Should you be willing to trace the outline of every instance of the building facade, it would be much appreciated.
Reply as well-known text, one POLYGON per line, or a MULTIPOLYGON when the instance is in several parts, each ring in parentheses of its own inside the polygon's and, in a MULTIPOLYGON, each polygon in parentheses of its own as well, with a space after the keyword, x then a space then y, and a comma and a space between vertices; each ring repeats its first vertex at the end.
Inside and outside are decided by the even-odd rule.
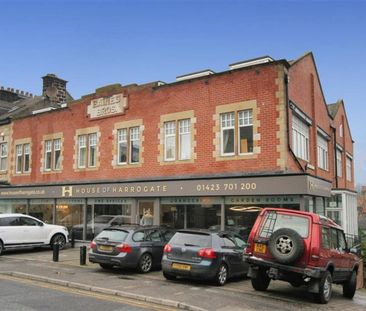
MULTIPOLYGON (((52 101, 52 109, 39 109, 28 114, 8 116, 8 132, 7 151, 3 159, 7 164, 1 175, 7 184, 0 188, 0 211, 28 213, 51 223, 62 224, 79 232, 78 239, 91 239, 101 225, 114 215, 120 215, 121 223, 142 223, 148 214, 153 224, 162 224, 176 228, 234 228, 244 235, 248 234, 259 210, 267 206, 305 210, 328 215, 345 227, 347 233, 356 234, 357 211, 353 172, 353 144, 343 102, 326 105, 313 56, 310 52, 293 62, 265 57, 229 65, 229 70, 217 73, 207 70, 178 77, 176 82, 167 84, 159 81, 142 85, 111 85, 97 89, 94 93, 58 106, 52 101)), ((48 87, 44 95, 55 98, 56 90, 48 87)))

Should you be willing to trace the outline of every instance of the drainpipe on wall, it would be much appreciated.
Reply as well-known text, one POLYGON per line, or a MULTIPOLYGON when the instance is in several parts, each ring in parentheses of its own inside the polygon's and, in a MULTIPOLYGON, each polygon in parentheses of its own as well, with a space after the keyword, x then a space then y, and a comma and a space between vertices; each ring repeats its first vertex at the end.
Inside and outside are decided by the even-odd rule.
POLYGON ((288 86, 289 80, 288 75, 285 74, 284 80, 285 86, 285 91, 286 109, 286 114, 287 130, 288 148, 295 161, 301 170, 301 171, 305 172, 305 170, 300 162, 294 153, 291 147, 290 140, 290 133, 289 114, 289 105, 288 86))

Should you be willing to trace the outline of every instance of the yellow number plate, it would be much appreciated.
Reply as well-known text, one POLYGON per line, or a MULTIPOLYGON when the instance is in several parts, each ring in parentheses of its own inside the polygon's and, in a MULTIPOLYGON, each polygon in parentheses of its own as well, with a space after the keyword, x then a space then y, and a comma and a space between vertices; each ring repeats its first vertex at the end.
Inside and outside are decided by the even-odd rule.
POLYGON ((111 246, 100 245, 99 248, 100 250, 105 251, 112 251, 113 249, 113 247, 111 246))
POLYGON ((189 265, 183 264, 173 263, 172 266, 173 269, 188 271, 192 270, 191 269, 191 266, 189 265))
POLYGON ((266 246, 265 244, 261 244, 255 243, 254 246, 254 252, 265 254, 266 252, 266 246))

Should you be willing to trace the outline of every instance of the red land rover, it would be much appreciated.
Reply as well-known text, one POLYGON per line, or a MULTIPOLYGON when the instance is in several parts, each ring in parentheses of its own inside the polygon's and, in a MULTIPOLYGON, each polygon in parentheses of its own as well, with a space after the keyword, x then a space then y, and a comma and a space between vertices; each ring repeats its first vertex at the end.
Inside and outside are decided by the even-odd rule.
POLYGON ((341 227, 331 220, 325 217, 316 214, 294 210, 270 208, 265 208, 258 217, 252 229, 248 239, 248 245, 245 251, 245 259, 250 265, 248 275, 255 290, 265 291, 268 287, 271 280, 281 280, 286 281, 295 286, 307 285, 309 292, 313 293, 316 300, 320 303, 326 303, 330 300, 332 292, 332 283, 343 284, 343 295, 348 298, 353 298, 356 288, 359 257, 348 249, 344 233, 341 227))

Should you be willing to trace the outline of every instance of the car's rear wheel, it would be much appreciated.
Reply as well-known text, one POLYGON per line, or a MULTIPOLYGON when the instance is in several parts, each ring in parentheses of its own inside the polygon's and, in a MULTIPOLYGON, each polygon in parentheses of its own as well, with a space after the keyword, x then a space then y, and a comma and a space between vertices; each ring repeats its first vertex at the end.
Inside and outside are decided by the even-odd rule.
POLYGON ((4 248, 3 243, 0 239, 0 255, 2 255, 4 248))
POLYGON ((276 261, 283 264, 287 264, 292 263, 299 259, 303 253, 304 249, 304 244, 303 240, 299 234, 295 230, 287 228, 281 228, 274 232, 271 236, 268 243, 269 247, 269 251, 273 257, 276 261))
POLYGON ((101 263, 99 264, 101 268, 108 270, 109 270, 113 269, 113 265, 111 264, 107 264, 101 263))
POLYGON ((163 272, 163 277, 164 275, 165 279, 170 280, 175 280, 176 278, 176 276, 165 272, 163 272))
POLYGON ((352 299, 354 296, 356 290, 357 284, 357 275, 356 271, 353 271, 351 274, 349 279, 343 285, 343 296, 347 298, 352 299))
POLYGON ((332 276, 330 272, 326 271, 320 280, 319 285, 319 293, 315 293, 315 299, 316 299, 318 303, 325 304, 329 302, 331 298, 332 292, 332 276))
POLYGON ((59 233, 60 234, 56 234, 52 237, 50 245, 52 250, 54 248, 52 247, 56 244, 60 245, 59 246, 60 251, 61 250, 65 247, 66 243, 66 239, 64 235, 59 233))
POLYGON ((144 253, 140 258, 140 259, 138 263, 138 268, 141 273, 146 273, 150 272, 152 268, 152 264, 153 260, 151 255, 148 253, 144 253))
POLYGON ((222 263, 219 267, 218 269, 214 280, 216 285, 219 286, 223 286, 227 282, 228 276, 228 269, 226 264, 222 263))
POLYGON ((266 291, 269 285, 271 280, 268 276, 266 272, 263 268, 259 268, 259 269, 256 276, 251 278, 252 287, 256 290, 259 291, 266 291))

